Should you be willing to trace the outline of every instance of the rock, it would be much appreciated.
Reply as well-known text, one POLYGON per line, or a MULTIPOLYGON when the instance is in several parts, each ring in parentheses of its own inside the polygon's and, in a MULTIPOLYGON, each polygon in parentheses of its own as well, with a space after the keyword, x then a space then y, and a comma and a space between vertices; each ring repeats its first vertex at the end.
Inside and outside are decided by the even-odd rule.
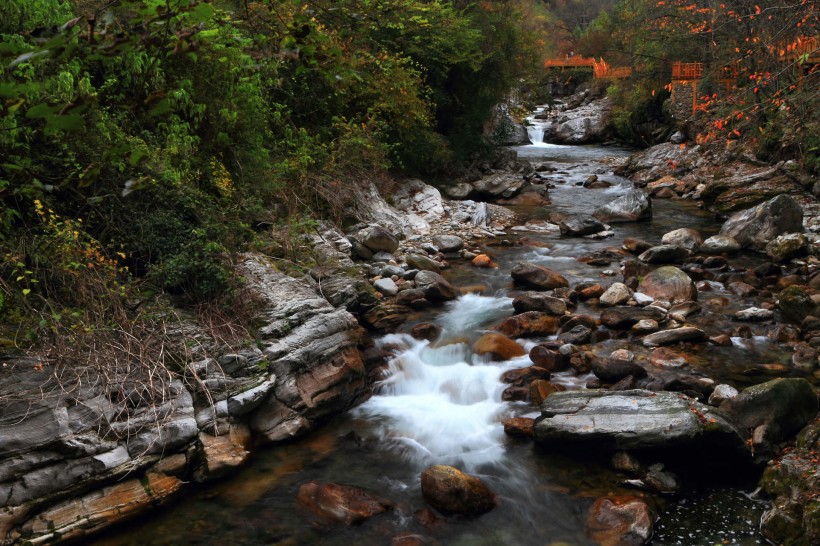
POLYGON ((742 248, 752 248, 760 250, 764 250, 769 242, 780 234, 803 232, 803 209, 791 195, 781 194, 750 209, 736 213, 725 222, 719 234, 734 237, 742 248))
POLYGON ((672 143, 672 144, 676 144, 678 145, 686 141, 686 137, 685 134, 680 131, 677 131, 671 135, 668 141, 672 143))
POLYGON ((595 501, 590 510, 587 521, 587 531, 590 538, 600 546, 638 546, 647 543, 653 534, 653 526, 654 516, 646 503, 638 497, 614 497, 612 498, 601 498, 595 501))
POLYGON ((807 545, 820 544, 820 502, 817 498, 817 492, 820 488, 820 467, 817 463, 817 451, 820 447, 820 418, 816 418, 797 435, 796 447, 787 449, 778 456, 777 463, 768 465, 759 484, 772 501, 771 506, 762 516, 760 526, 761 533, 774 544, 807 545))
POLYGON ((456 298, 458 294, 455 288, 439 274, 431 271, 420 271, 414 279, 417 288, 423 290, 426 299, 432 302, 441 302, 451 300, 456 298))
POLYGON ((566 390, 564 386, 542 379, 538 379, 531 382, 529 386, 529 397, 533 405, 539 406, 549 395, 555 392, 560 392, 566 390))
POLYGON ((796 286, 790 286, 781 291, 778 297, 778 305, 782 313, 785 318, 796 323, 802 322, 805 318, 813 313, 815 306, 813 301, 806 290, 796 286))
POLYGON ((472 265, 483 268, 487 268, 492 267, 495 265, 487 254, 479 254, 472 259, 472 265))
POLYGON ((623 248, 632 254, 640 254, 644 252, 653 246, 652 244, 646 241, 632 237, 626 237, 623 242, 623 248))
POLYGON ((436 509, 447 514, 457 514, 467 516, 477 516, 489 511, 495 507, 497 502, 494 494, 482 481, 475 477, 466 474, 451 466, 437 465, 425 469, 421 475, 421 486, 422 494, 426 502, 436 509))
POLYGON ((755 307, 751 307, 737 312, 734 314, 735 319, 743 321, 763 321, 772 319, 774 315, 773 311, 769 309, 764 309, 755 307))
POLYGON ((376 290, 386 296, 390 297, 395 296, 398 292, 398 287, 392 279, 388 278, 382 278, 374 281, 373 285, 376 290))
POLYGON ((773 446, 790 438, 814 418, 818 410, 818 400, 813 388, 809 382, 801 378, 781 378, 747 388, 737 396, 721 403, 719 410, 736 422, 742 431, 752 431, 751 435, 757 453, 770 453, 773 446))
POLYGON ((512 303, 514 310, 518 313, 522 313, 530 311, 537 311, 556 316, 562 316, 566 314, 567 310, 566 302, 562 299, 539 292, 525 292, 514 298, 512 303))
POLYGON ((626 303, 630 298, 632 293, 627 286, 622 283, 614 283, 600 296, 599 303, 603 306, 614 306, 626 303))
POLYGON ((369 250, 375 253, 381 251, 393 254, 398 249, 399 243, 398 238, 394 235, 380 226, 374 225, 366 228, 362 230, 357 234, 356 239, 369 250))
MULTIPOLYGON (((411 310, 407 305, 398 301, 388 300, 384 300, 364 313, 361 317, 363 323, 369 327, 377 331, 382 332, 394 331, 405 322, 411 310)), ((420 301, 428 302, 424 299, 419 300, 413 300, 413 303, 420 301)), ((398 293, 402 295, 410 290, 398 293)))
POLYGON ((591 340, 592 334, 592 328, 579 324, 565 331, 563 329, 558 337, 558 340, 563 343, 577 345, 582 345, 587 343, 591 340))
POLYGON ((757 293, 757 289, 753 286, 743 282, 738 281, 728 283, 727 288, 730 292, 738 296, 743 297, 749 297, 754 295, 757 293))
POLYGON ((479 196, 485 196, 491 198, 504 197, 509 198, 519 193, 526 183, 524 179, 520 174, 504 173, 496 173, 481 178, 471 183, 474 191, 479 196))
POLYGON ((229 434, 218 436, 203 433, 199 433, 199 439, 202 446, 202 454, 203 464, 194 476, 197 481, 202 481, 219 478, 235 470, 246 462, 250 455, 248 449, 251 444, 251 434, 246 425, 231 425, 229 434))
POLYGON ((768 243, 765 248, 767 255, 773 260, 777 262, 785 262, 797 257, 807 254, 808 244, 806 236, 802 233, 791 233, 784 235, 780 235, 768 243))
POLYGON ((792 364, 796 370, 800 370, 807 373, 811 373, 820 363, 818 359, 818 349, 815 348, 805 343, 801 343, 794 347, 794 352, 792 355, 792 364))
POLYGON ((442 235, 433 235, 432 240, 433 244, 437 246, 442 253, 454 253, 464 248, 464 242, 460 237, 452 235, 440 234, 442 235))
POLYGON ((96 491, 58 503, 41 512, 24 524, 21 531, 29 541, 36 537, 38 543, 44 544, 53 541, 78 539, 139 514, 167 500, 180 490, 184 483, 177 477, 149 472, 139 479, 132 479, 102 488, 96 491))
POLYGON ((459 200, 463 200, 467 198, 473 190, 472 185, 466 182, 462 182, 445 187, 444 192, 452 199, 459 200))
POLYGON ((692 255, 691 251, 683 247, 672 245, 658 245, 647 250, 638 256, 639 260, 645 263, 654 264, 664 264, 681 262, 692 255))
POLYGON ((632 298, 638 305, 643 306, 649 305, 655 301, 654 298, 641 292, 635 292, 632 294, 632 298))
POLYGON ((441 218, 444 214, 444 210, 441 193, 435 188, 418 179, 410 179, 404 181, 395 188, 396 189, 390 193, 397 209, 408 213, 417 215, 427 222, 433 222, 441 218))
POLYGON ((529 355, 530 360, 537 366, 552 372, 562 371, 568 367, 568 359, 557 351, 550 349, 547 345, 541 344, 534 347, 530 350, 529 355))
POLYGON ((733 254, 739 252, 741 248, 740 243, 733 237, 726 235, 716 235, 708 238, 700 245, 699 250, 700 253, 710 255, 733 254))
POLYGON ((634 390, 617 392, 600 390, 584 390, 560 392, 550 395, 541 406, 542 418, 535 424, 536 439, 550 446, 581 444, 590 445, 598 449, 623 450, 668 447, 702 447, 695 445, 741 447, 743 441, 729 423, 713 408, 706 406, 677 393, 634 390))
POLYGON ((518 386, 523 386, 536 379, 541 379, 548 380, 550 377, 550 372, 548 369, 538 366, 531 366, 529 367, 510 370, 501 375, 501 382, 512 384, 518 386))
POLYGON ((584 236, 598 233, 606 230, 606 226, 591 216, 572 216, 558 222, 561 234, 567 236, 584 236))
POLYGON ((660 327, 657 321, 649 319, 645 319, 639 321, 633 325, 631 329, 633 333, 640 335, 657 331, 660 327))
POLYGON ((319 295, 316 289, 270 268, 263 259, 252 255, 243 255, 237 271, 260 293, 266 324, 258 330, 257 335, 268 363, 268 370, 280 378, 272 392, 250 416, 250 427, 259 440, 276 441, 291 437, 308 429, 312 421, 349 408, 368 395, 364 366, 357 348, 360 328, 355 318, 343 309, 335 309, 319 295))
POLYGON ((601 380, 608 383, 614 383, 628 376, 638 377, 642 377, 646 375, 646 370, 633 361, 624 359, 614 358, 610 356, 609 358, 595 358, 592 362, 592 372, 601 380))
POLYGON ((536 311, 530 311, 507 318, 492 329, 510 337, 516 338, 519 337, 542 336, 555 334, 559 328, 559 322, 558 317, 536 311))
POLYGON ((681 368, 687 364, 687 361, 685 357, 667 348, 660 347, 653 350, 650 359, 651 364, 660 368, 671 369, 681 368))
POLYGON ((700 329, 693 327, 681 327, 668 330, 660 331, 646 336, 643 340, 643 345, 647 347, 654 347, 662 345, 666 345, 686 341, 699 341, 706 338, 706 334, 700 329))
POLYGON ((632 222, 652 218, 652 212, 651 199, 641 190, 633 189, 609 203, 598 208, 594 211, 593 216, 598 220, 605 223, 611 223, 632 222))
POLYGON ((307 482, 300 487, 296 498, 296 507, 302 512, 324 523, 350 526, 360 524, 373 516, 387 511, 393 508, 393 503, 373 493, 357 487, 327 483, 307 482))
POLYGON ((411 330, 411 335, 414 339, 432 341, 438 338, 442 331, 442 327, 432 323, 427 322, 425 323, 420 323, 413 326, 411 330))
POLYGON ((584 282, 579 284, 574 288, 580 300, 585 301, 602 296, 605 291, 604 287, 597 283, 584 282))
POLYGON ((480 356, 489 355, 495 360, 500 361, 506 361, 527 354, 526 350, 520 345, 503 334, 492 333, 488 333, 479 338, 474 344, 472 349, 474 353, 480 356))
POLYGON ((680 228, 664 234, 661 241, 663 245, 672 245, 681 247, 693 252, 697 252, 704 240, 700 233, 696 230, 689 228, 680 228))
POLYGON ((531 418, 518 417, 516 418, 510 418, 504 421, 503 425, 505 434, 509 436, 521 438, 534 438, 534 432, 535 420, 531 418))
POLYGON ((714 389, 708 400, 709 405, 715 406, 719 406, 725 401, 735 398, 740 393, 733 387, 726 384, 719 384, 714 389))
POLYGON ((603 311, 600 318, 603 325, 612 328, 629 328, 633 325, 642 320, 650 320, 661 321, 665 319, 666 313, 662 310, 653 306, 644 307, 622 306, 616 306, 603 311))
POLYGON ((632 454, 626 451, 617 451, 612 456, 610 461, 613 469, 635 476, 643 475, 646 471, 638 459, 632 454))
POLYGON ((639 284, 638 291, 651 297, 655 300, 660 300, 675 303, 697 300, 697 290, 693 281, 684 271, 672 266, 663 266, 646 275, 639 284))
POLYGON ((442 269, 442 264, 428 257, 418 254, 410 253, 405 256, 405 260, 410 268, 422 271, 431 271, 438 274, 442 269))
POLYGON ((680 488, 680 483, 677 478, 673 473, 663 470, 664 466, 661 462, 650 466, 648 471, 642 480, 650 490, 666 494, 676 493, 680 488))
POLYGON ((512 269, 511 275, 515 283, 532 288, 546 290, 569 286, 568 280, 555 271, 545 267, 530 263, 525 262, 521 262, 512 269))

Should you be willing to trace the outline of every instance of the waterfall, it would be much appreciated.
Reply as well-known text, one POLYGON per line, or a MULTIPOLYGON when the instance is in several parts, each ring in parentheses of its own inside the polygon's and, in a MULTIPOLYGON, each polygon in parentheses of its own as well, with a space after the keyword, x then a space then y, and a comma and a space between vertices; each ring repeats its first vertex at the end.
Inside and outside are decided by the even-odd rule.
POLYGON ((544 133, 544 126, 540 125, 528 125, 527 128, 528 137, 532 144, 537 145, 543 143, 544 133))

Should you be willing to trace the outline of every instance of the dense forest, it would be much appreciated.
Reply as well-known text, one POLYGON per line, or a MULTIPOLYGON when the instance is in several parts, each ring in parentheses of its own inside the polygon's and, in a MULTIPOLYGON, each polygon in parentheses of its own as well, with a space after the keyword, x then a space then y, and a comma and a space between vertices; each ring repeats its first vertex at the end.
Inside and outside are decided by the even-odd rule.
POLYGON ((455 177, 460 167, 493 144, 485 131, 495 106, 522 84, 537 89, 544 58, 572 53, 606 58, 610 63, 635 68, 631 79, 600 83, 615 100, 614 126, 625 141, 642 142, 635 129, 649 118, 674 124, 662 106, 669 95, 670 65, 676 61, 704 63, 707 69, 696 116, 686 122, 689 134, 702 144, 740 140, 765 161, 795 158, 811 173, 820 170, 816 74, 806 68, 807 43, 818 31, 816 3, 805 0, 779 0, 758 5, 744 0, 709 1, 655 0, 583 1, 267 0, 252 2, 244 0, 7 0, 0 8, 0 237, 3 255, 0 284, 5 343, 20 347, 50 334, 113 326, 155 294, 170 294, 179 303, 230 307, 242 285, 231 273, 231 256, 239 249, 262 248, 284 260, 300 261, 292 241, 322 218, 344 223, 357 180, 387 180, 392 176, 455 177))

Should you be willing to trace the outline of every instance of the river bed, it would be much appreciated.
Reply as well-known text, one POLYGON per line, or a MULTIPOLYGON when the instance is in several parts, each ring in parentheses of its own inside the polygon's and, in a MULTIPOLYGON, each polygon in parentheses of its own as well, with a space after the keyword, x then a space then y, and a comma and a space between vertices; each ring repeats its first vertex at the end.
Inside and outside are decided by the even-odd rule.
MULTIPOLYGON (((563 238, 556 232, 509 231, 508 245, 487 244, 486 250, 500 266, 495 269, 478 269, 458 263, 444 274, 457 286, 475 286, 475 290, 440 308, 410 317, 404 329, 377 341, 396 355, 372 399, 297 442, 258 450, 239 473, 214 484, 186 489, 183 499, 97 538, 93 544, 110 546, 196 544, 251 545, 310 545, 389 544, 392 538, 409 532, 427 537, 433 545, 588 545, 586 522, 589 506, 600 496, 625 489, 620 483, 625 478, 594 453, 556 454, 504 435, 502 421, 511 416, 537 416, 537 409, 523 402, 502 402, 502 372, 530 365, 527 355, 507 362, 490 362, 471 353, 470 346, 488 327, 514 312, 510 301, 521 291, 512 286, 509 270, 521 260, 548 266, 566 276, 572 286, 581 281, 613 282, 621 279, 617 262, 602 267, 580 263, 575 258, 592 251, 619 245, 628 236, 659 243, 662 234, 680 227, 695 227, 706 237, 719 231, 720 221, 690 202, 655 199, 653 220, 614 226, 615 236, 609 239, 563 238), (396 509, 351 528, 317 526, 296 511, 295 498, 300 485, 310 480, 348 484, 372 490, 396 503, 396 509), (432 464, 449 464, 481 477, 499 497, 499 507, 476 519, 431 519, 421 512, 426 506, 420 491, 420 471, 432 464), (406 333, 413 324, 432 320, 444 329, 436 343, 415 340, 406 333), (523 236, 538 245, 515 243, 523 236), (611 268, 617 276, 604 275, 611 268)), ((661 513, 651 545, 765 544, 757 529, 765 504, 750 497, 757 476, 747 474, 730 480, 687 474, 680 494, 653 501, 661 513)), ((588 213, 631 188, 631 183, 612 174, 612 165, 630 151, 598 146, 558 146, 542 144, 515 148, 519 156, 535 162, 549 162, 556 170, 549 173, 551 207, 519 207, 513 209, 530 219, 543 219, 552 213, 588 213), (587 189, 576 184, 593 174, 613 184, 609 189, 587 189)), ((779 346, 766 340, 764 327, 752 325, 752 337, 735 337, 733 347, 699 346, 688 352, 692 374, 741 387, 765 380, 749 363, 777 362, 786 356, 779 346)), ((726 317, 752 303, 719 288, 701 298, 723 298, 726 317)), ((584 388, 588 377, 562 372, 552 378, 568 388, 584 388)), ((623 339, 596 343, 593 352, 628 347, 640 358, 643 351, 623 339)), ((581 304, 575 312, 596 315, 601 311, 581 304)), ((527 350, 544 339, 520 340, 527 350)), ((753 255, 736 259, 754 263, 753 255)))

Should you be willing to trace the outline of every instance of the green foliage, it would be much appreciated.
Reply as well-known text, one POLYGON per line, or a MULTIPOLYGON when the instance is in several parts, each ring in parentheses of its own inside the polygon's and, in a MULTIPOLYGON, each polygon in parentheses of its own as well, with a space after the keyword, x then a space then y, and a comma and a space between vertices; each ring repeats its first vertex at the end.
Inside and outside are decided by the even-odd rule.
POLYGON ((389 168, 412 173, 435 173, 475 149, 492 108, 514 83, 532 57, 521 29, 519 6, 531 0, 489 3, 435 0, 255 1, 131 0, 107 1, 9 0, 0 7, 0 246, 7 260, 0 277, 6 310, 13 300, 30 307, 69 309, 80 305, 76 297, 89 289, 99 297, 123 298, 126 285, 141 280, 193 303, 226 299, 240 286, 231 273, 231 255, 256 237, 249 226, 271 226, 279 218, 299 219, 282 237, 296 240, 317 215, 344 219, 356 198, 357 180, 382 176, 389 168), (81 252, 91 252, 98 257, 82 266, 81 252), (91 270, 107 272, 85 284, 91 270))

